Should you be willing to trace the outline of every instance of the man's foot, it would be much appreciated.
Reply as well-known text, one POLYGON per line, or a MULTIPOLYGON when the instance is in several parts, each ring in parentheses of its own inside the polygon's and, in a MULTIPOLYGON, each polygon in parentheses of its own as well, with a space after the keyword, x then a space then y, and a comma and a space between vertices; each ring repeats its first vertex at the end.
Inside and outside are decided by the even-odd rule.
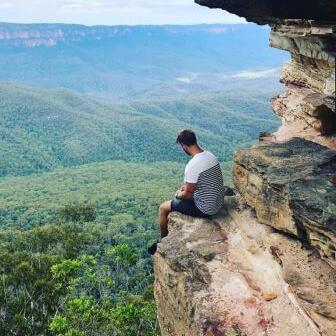
POLYGON ((151 245, 148 249, 148 253, 152 255, 154 255, 157 249, 157 242, 155 242, 155 243, 151 245))

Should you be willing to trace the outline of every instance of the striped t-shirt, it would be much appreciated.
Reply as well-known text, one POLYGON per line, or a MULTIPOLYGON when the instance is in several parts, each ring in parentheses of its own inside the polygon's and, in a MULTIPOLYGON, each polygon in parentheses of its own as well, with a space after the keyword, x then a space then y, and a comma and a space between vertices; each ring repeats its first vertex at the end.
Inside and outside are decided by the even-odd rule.
POLYGON ((224 199, 224 189, 222 172, 217 158, 209 151, 204 151, 196 155, 187 163, 185 170, 185 176, 184 181, 190 183, 196 183, 196 189, 193 196, 195 204, 202 212, 208 215, 213 215, 217 213, 223 205, 224 199))

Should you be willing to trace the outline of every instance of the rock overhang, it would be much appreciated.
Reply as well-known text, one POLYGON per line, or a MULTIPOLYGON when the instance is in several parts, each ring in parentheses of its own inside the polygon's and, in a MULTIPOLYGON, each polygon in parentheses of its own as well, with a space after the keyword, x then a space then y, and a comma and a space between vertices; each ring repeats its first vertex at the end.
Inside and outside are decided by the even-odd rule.
POLYGON ((336 2, 333 0, 266 0, 194 0, 198 4, 212 8, 220 8, 229 11, 229 12, 245 18, 249 21, 261 24, 271 22, 277 19, 290 19, 313 20, 334 23, 336 22, 336 2))

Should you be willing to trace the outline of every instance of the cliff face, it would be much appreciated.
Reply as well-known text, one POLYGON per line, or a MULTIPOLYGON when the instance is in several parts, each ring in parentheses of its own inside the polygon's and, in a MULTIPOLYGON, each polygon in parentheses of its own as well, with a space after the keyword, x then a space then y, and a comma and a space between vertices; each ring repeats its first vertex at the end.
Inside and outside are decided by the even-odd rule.
POLYGON ((199 4, 228 10, 258 24, 269 24, 272 29, 270 40, 271 46, 289 51, 291 55, 291 62, 284 65, 280 80, 285 84, 285 92, 270 101, 274 111, 281 119, 283 125, 273 134, 261 134, 259 143, 251 148, 235 152, 233 169, 234 181, 237 197, 226 197, 225 208, 214 220, 208 221, 172 214, 170 219, 169 236, 162 240, 155 256, 155 292, 162 335, 178 336, 197 335, 280 335, 335 335, 336 323, 336 122, 335 95, 336 13, 336 2, 331 0, 317 1, 286 0, 282 1, 246 0, 196 0, 199 4))
POLYGON ((123 26, 107 27, 109 26, 99 26, 91 27, 79 25, 47 24, 32 24, 28 25, 20 24, 12 24, 2 23, 0 26, 0 44, 13 46, 17 47, 22 46, 29 48, 40 47, 38 46, 51 47, 58 45, 56 44, 67 42, 76 42, 84 40, 94 40, 98 41, 104 38, 112 38, 118 36, 124 36, 132 31, 131 27, 123 26))
POLYGON ((158 251, 155 255, 155 295, 158 307, 158 315, 163 336, 194 336, 198 335, 213 336, 236 336, 241 335, 252 336, 273 335, 282 336, 335 335, 336 307, 336 294, 335 289, 336 279, 335 270, 312 251, 303 247, 301 242, 275 231, 271 227, 259 224, 252 211, 241 206, 238 197, 227 197, 223 211, 213 221, 197 219, 173 213, 170 218, 169 236, 160 243, 158 251))
POLYGON ((214 36, 219 34, 226 35, 228 32, 228 25, 223 24, 179 26, 169 25, 157 26, 147 25, 129 26, 125 25, 113 26, 87 26, 76 24, 24 24, 0 23, 0 47, 20 47, 33 48, 42 46, 45 47, 52 47, 64 44, 70 44, 74 42, 83 42, 81 43, 94 42, 99 43, 108 40, 117 42, 125 39, 133 39, 139 43, 143 43, 144 38, 154 39, 152 38, 164 39, 171 37, 176 38, 176 36, 188 36, 188 38, 193 39, 200 34, 210 34, 214 36))
POLYGON ((272 33, 270 39, 271 46, 291 51, 292 58, 291 62, 284 66, 280 79, 286 86, 286 92, 272 99, 272 107, 282 120, 282 126, 275 135, 277 140, 283 140, 291 138, 294 134, 325 145, 335 149, 336 145, 335 133, 336 129, 335 90, 336 25, 310 23, 298 20, 272 24, 272 33))

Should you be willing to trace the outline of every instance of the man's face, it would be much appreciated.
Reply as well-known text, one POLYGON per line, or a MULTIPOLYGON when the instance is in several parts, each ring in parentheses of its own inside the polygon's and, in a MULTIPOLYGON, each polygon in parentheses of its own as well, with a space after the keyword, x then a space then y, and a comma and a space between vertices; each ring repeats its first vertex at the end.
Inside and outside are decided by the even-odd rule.
POLYGON ((189 149, 187 148, 189 147, 183 144, 181 144, 181 146, 184 152, 189 156, 191 155, 189 149))

